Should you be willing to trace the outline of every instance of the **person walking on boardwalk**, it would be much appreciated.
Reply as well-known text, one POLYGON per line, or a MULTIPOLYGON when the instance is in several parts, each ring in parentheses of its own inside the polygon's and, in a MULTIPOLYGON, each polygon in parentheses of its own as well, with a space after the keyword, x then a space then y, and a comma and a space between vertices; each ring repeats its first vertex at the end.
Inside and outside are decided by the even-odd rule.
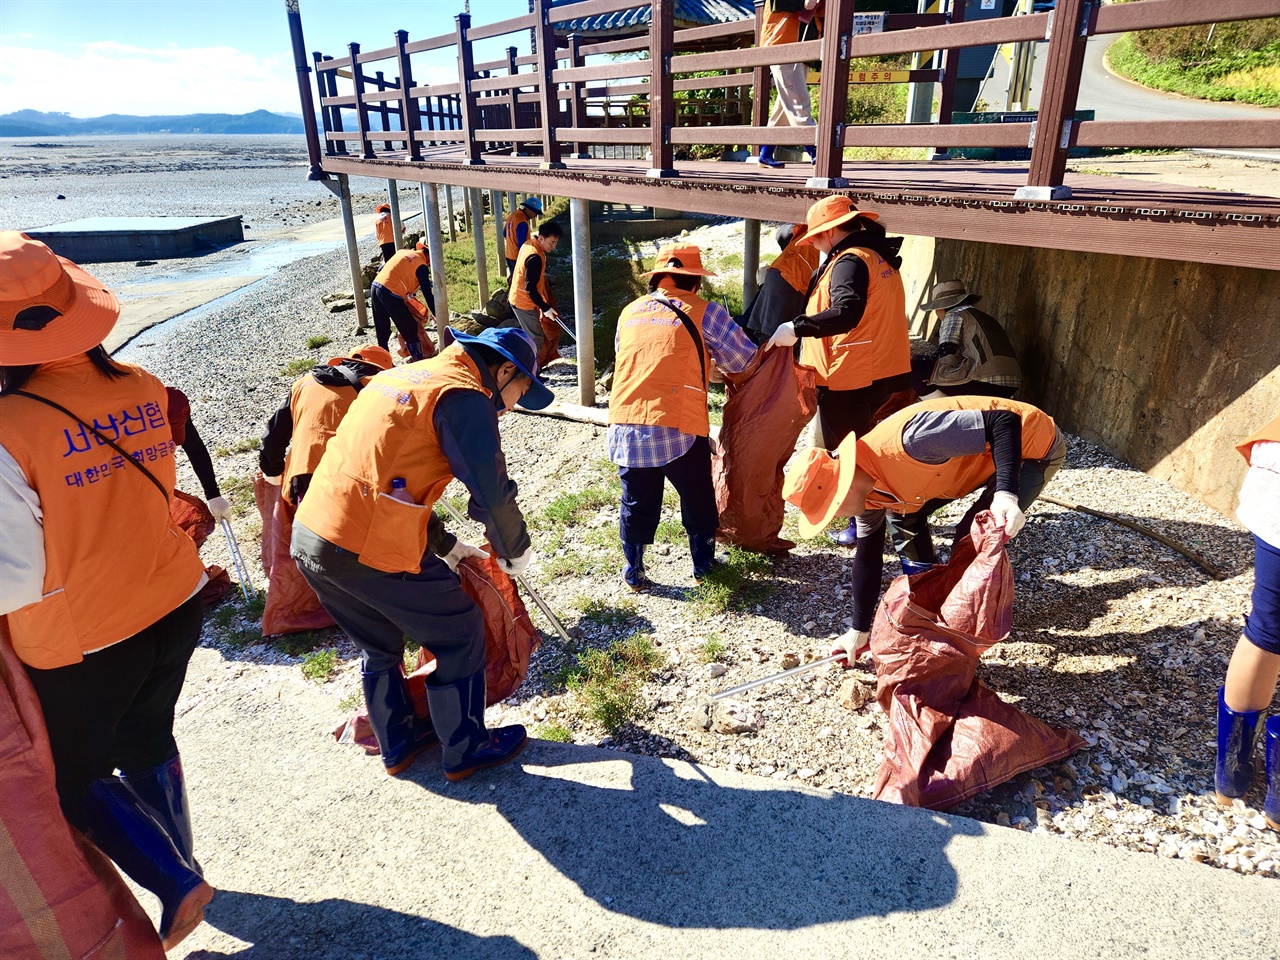
POLYGON ((397 251, 379 271, 372 284, 371 293, 375 330, 378 346, 385 350, 389 347, 392 322, 403 339, 412 359, 416 361, 435 354, 435 346, 428 338, 425 343, 421 342, 418 318, 423 317, 427 309, 434 316, 434 303, 429 256, 425 243, 420 241, 415 248, 397 251))
POLYGON ((557 345, 560 330, 558 313, 553 304, 547 272, 547 256, 557 248, 562 230, 556 222, 546 222, 539 226, 537 233, 521 246, 513 268, 510 302, 514 315, 504 326, 519 326, 535 341, 540 362, 544 362, 549 352, 547 344, 557 345))
POLYGON ((796 317, 804 311, 811 282, 821 260, 821 253, 812 244, 798 244, 793 241, 804 233, 804 224, 789 224, 778 228, 775 235, 781 252, 768 268, 759 291, 742 321, 754 343, 763 344, 768 341, 781 323, 796 317))
MULTIPOLYGON (((804 315, 779 325, 768 345, 790 347, 801 340, 800 362, 816 370, 818 417, 818 446, 833 451, 849 433, 865 434, 876 423, 878 411, 896 393, 910 389, 911 354, 899 252, 902 239, 888 237, 876 214, 859 210, 847 196, 833 195, 816 202, 808 212, 806 234, 791 242, 814 246, 826 256, 810 288, 804 315)), ((833 539, 842 546, 852 546, 857 539, 853 523, 833 539)))
POLYGON ((849 433, 834 452, 814 448, 801 453, 784 480, 783 497, 801 510, 800 534, 816 537, 835 516, 853 516, 857 535, 852 574, 853 627, 838 644, 852 656, 866 645, 880 591, 886 523, 905 575, 927 571, 936 561, 928 517, 937 510, 982 488, 983 492, 956 526, 955 542, 968 535, 975 515, 989 508, 1010 537, 1016 536, 1025 522, 1024 514, 1066 459, 1066 442, 1052 418, 1030 404, 990 397, 949 397, 919 402, 886 418, 864 435, 849 433))
POLYGON ((168 950, 196 928, 213 893, 193 855, 192 830, 182 767, 173 733, 174 711, 203 622, 200 591, 207 577, 195 547, 169 517, 175 474, 166 387, 140 367, 113 362, 101 345, 121 314, 118 300, 89 274, 23 233, 0 231, 0 527, 0 609, 41 704, 53 757, 58 795, 65 817, 138 884, 158 896, 162 907, 159 934, 168 950))
POLYGON ((391 208, 389 204, 384 203, 378 205, 376 209, 375 232, 376 238, 380 248, 384 265, 388 262, 396 252, 396 245, 394 229, 391 214, 391 208))
POLYGON ((1236 447, 1250 465, 1239 493, 1238 520, 1253 534, 1255 546, 1255 574, 1250 613, 1230 661, 1224 684, 1218 695, 1217 757, 1214 788, 1218 802, 1227 807, 1250 790, 1255 772, 1254 754, 1257 736, 1265 731, 1264 759, 1267 787, 1262 814, 1272 829, 1280 831, 1280 713, 1263 721, 1263 713, 1274 698, 1280 673, 1280 416, 1236 447))
MULTIPOLYGON (((760 47, 767 47, 798 42, 805 30, 812 30, 812 40, 821 35, 823 0, 765 0, 761 14, 760 47)), ((808 89, 808 65, 804 63, 770 65, 770 71, 776 93, 776 100, 769 117, 768 126, 816 127, 808 89)), ((757 161, 764 166, 783 167, 783 163, 775 158, 775 145, 763 145, 757 161)), ((816 158, 816 146, 809 144, 804 148, 811 164, 816 158)))
POLYGON ((532 229, 542 212, 542 203, 537 197, 529 196, 522 203, 508 218, 504 226, 504 254, 507 267, 509 281, 514 275, 514 270, 520 250, 532 235, 532 229))
POLYGON ((451 479, 458 478, 470 493, 469 515, 485 525, 489 543, 504 571, 514 576, 528 568, 534 553, 501 446, 497 419, 517 404, 540 410, 554 398, 538 379, 533 341, 520 329, 489 329, 477 336, 456 333, 456 342, 423 363, 395 367, 373 377, 352 404, 315 471, 293 526, 292 556, 331 616, 363 652, 363 693, 386 771, 394 776, 407 768, 417 754, 440 741, 445 777, 453 782, 510 759, 525 745, 526 729, 518 725, 489 730, 485 728, 485 635, 482 612, 463 589, 455 570, 462 558, 484 556, 482 550, 447 533, 432 509, 451 479), (432 651, 438 665, 426 682, 431 722, 416 718, 402 671, 406 636, 432 651))
POLYGON ((1004 329, 995 318, 975 307, 981 296, 969 293, 961 280, 951 280, 937 283, 930 292, 929 300, 919 308, 926 313, 932 311, 940 322, 936 337, 937 349, 936 358, 923 389, 916 390, 923 396, 931 388, 945 395, 982 395, 1012 398, 1021 387, 1022 377, 1019 361, 1004 329))
POLYGON ((711 362, 734 374, 748 367, 757 350, 723 306, 697 296, 702 278, 714 275, 703 268, 699 247, 679 242, 662 246, 649 276, 649 293, 623 308, 617 324, 615 371, 609 406, 608 450, 611 461, 618 467, 622 488, 620 534, 624 556, 623 580, 630 589, 641 590, 650 585, 644 565, 645 547, 653 542, 661 512, 664 482, 669 480, 680 496, 682 522, 688 537, 694 577, 700 580, 714 565, 715 536, 719 521, 712 478, 707 395, 711 362))

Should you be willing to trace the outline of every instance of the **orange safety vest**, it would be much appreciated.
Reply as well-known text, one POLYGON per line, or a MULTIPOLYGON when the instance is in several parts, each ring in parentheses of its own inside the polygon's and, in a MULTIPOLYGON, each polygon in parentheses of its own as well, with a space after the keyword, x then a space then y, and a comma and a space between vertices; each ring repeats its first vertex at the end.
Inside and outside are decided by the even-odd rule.
MULTIPOLYGON (((800 245, 792 241, 770 265, 770 269, 778 271, 786 282, 794 289, 803 294, 808 291, 814 272, 818 269, 821 259, 821 252, 811 244, 800 245)), ((794 236, 799 237, 804 230, 804 224, 796 224, 794 230, 794 236)))
MULTIPOLYGON (((800 34, 801 16, 800 11, 778 11, 773 4, 766 2, 762 14, 763 15, 760 40, 760 46, 771 46, 798 42, 800 34)), ((818 31, 821 34, 823 17, 819 15, 815 17, 818 31)))
POLYGON ((897 513, 914 512, 933 499, 955 500, 975 491, 994 475, 995 467, 989 447, 981 454, 954 457, 940 464, 924 463, 909 456, 903 446, 902 435, 909 421, 919 413, 933 411, 977 410, 982 411, 1007 410, 1019 414, 1022 420, 1022 459, 1042 459, 1051 452, 1059 435, 1055 421, 1044 412, 1029 404, 997 397, 961 396, 923 401, 891 415, 856 441, 856 463, 874 478, 874 489, 865 502, 869 508, 884 508, 897 513))
MULTIPOLYGON (((711 362, 705 351, 705 340, 701 352, 683 323, 665 302, 649 294, 629 304, 619 316, 614 377, 609 404, 609 423, 669 426, 693 436, 708 436, 707 379, 711 362)), ((659 291, 689 316, 701 337, 707 302, 691 293, 663 284, 659 291)))
POLYGON ((377 215, 375 223, 375 230, 377 242, 381 245, 395 242, 394 229, 390 212, 382 212, 377 215))
MULTIPOLYGON (((168 502, 141 471, 65 414, 25 397, 11 396, 0 399, 0 442, 18 464, 41 505, 46 566, 42 599, 7 615, 15 651, 24 663, 41 670, 79 663, 85 654, 130 638, 168 614, 193 594, 205 570, 193 543, 172 521, 168 502)), ((140 368, 124 365, 129 375, 111 380, 101 375, 84 355, 39 366, 23 389, 67 407, 125 450, 161 483, 170 497, 175 484, 174 443, 167 418, 168 396, 162 382, 140 368)))
POLYGON ((358 555, 362 564, 389 573, 419 573, 427 544, 427 527, 432 508, 453 476, 437 438, 433 420, 436 404, 446 391, 471 388, 492 396, 482 383, 480 369, 460 345, 454 344, 434 358, 384 371, 372 377, 350 407, 314 473, 308 492, 299 507, 295 520, 324 539, 358 555), (388 495, 394 478, 403 478, 414 503, 403 502, 388 495))
POLYGON ((520 245, 518 241, 517 229, 520 224, 526 224, 531 228, 526 243, 533 238, 532 225, 533 217, 522 207, 513 212, 508 218, 504 227, 505 259, 510 260, 517 260, 520 250, 520 245))
POLYGON ((1251 453, 1253 445, 1263 441, 1280 442, 1280 415, 1273 420, 1236 447, 1236 448, 1246 460, 1246 462, 1251 464, 1251 453))
POLYGON ((429 261, 423 252, 412 249, 403 249, 396 252, 378 272, 373 282, 387 289, 394 294, 404 299, 410 299, 420 288, 416 273, 417 269, 424 265, 429 265, 429 261))
MULTIPOLYGON (((296 381, 291 389, 290 405, 293 429, 282 478, 282 491, 288 491, 293 477, 313 474, 329 441, 336 433, 339 425, 357 396, 355 388, 347 386, 329 386, 318 382, 309 374, 296 381)), ((361 382, 367 383, 370 377, 361 382)))
POLYGON ((527 311, 533 311, 539 309, 525 290, 525 277, 527 261, 531 257, 540 257, 543 262, 542 272, 537 288, 544 302, 551 303, 546 256, 540 245, 531 237, 519 250, 513 273, 513 279, 509 296, 510 302, 514 307, 527 311))

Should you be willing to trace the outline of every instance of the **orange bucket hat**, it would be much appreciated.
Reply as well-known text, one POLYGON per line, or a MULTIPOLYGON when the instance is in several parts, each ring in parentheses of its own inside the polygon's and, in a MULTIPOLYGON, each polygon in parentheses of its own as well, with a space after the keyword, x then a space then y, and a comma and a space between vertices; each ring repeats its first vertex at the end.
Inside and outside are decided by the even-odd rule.
POLYGON ((377 213, 390 212, 391 208, 390 205, 386 203, 381 204, 377 205, 376 210, 377 213))
POLYGON ((659 250, 656 258, 655 269, 640 275, 646 277, 661 273, 680 274, 694 276, 711 277, 716 275, 712 272, 704 269, 702 265, 700 248, 693 244, 676 242, 664 245, 659 250))
POLYGON ((120 315, 120 303, 100 282, 70 261, 55 254, 48 246, 17 231, 0 231, 0 365, 13 366, 40 364, 70 357, 100 345, 115 325, 120 315))
POLYGON ((335 357, 326 362, 331 366, 337 366, 347 359, 370 363, 385 371, 393 367, 393 360, 389 352, 376 344, 369 344, 358 348, 345 357, 335 357))
POLYGON ((802 452, 786 475, 782 492, 784 499, 800 509, 799 530, 802 537, 811 538, 821 533, 836 515, 846 499, 853 484, 856 468, 856 436, 851 432, 840 444, 834 456, 827 450, 812 448, 802 452))
POLYGON ((825 231, 851 222, 859 217, 878 221, 879 215, 872 212, 860 211, 849 197, 841 195, 831 195, 816 202, 809 208, 806 219, 806 229, 804 235, 797 239, 793 237, 793 242, 800 244, 812 243, 812 238, 825 231))

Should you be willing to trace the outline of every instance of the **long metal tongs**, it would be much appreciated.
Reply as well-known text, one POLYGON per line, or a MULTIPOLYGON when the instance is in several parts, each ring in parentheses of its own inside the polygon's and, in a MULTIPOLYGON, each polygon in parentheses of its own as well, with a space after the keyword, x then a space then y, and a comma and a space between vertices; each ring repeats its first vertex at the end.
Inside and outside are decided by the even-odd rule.
POLYGON ((239 580, 242 593, 246 602, 256 599, 257 594, 250 579, 248 569, 229 521, 224 516, 220 521, 221 528, 227 541, 229 552, 239 580))
POLYGON ((778 673, 722 690, 709 696, 708 700, 712 702, 739 694, 761 686, 785 679, 810 670, 845 659, 849 655, 843 652, 824 657, 778 673))
MULTIPOLYGON (((564 626, 540 594, 522 574, 517 574, 513 577, 524 589, 566 644, 572 644, 572 640, 564 626)), ((437 502, 444 506, 453 518, 460 523, 465 523, 466 519, 459 511, 446 501, 442 499, 437 502)))

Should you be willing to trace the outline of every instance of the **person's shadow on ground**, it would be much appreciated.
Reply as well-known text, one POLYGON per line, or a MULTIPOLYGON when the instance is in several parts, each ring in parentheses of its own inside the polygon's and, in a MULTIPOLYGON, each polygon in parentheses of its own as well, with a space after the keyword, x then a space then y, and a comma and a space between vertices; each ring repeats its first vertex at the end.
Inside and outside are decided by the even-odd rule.
POLYGON ((723 786, 723 773, 690 766, 672 767, 622 753, 533 742, 514 764, 447 786, 431 753, 420 759, 409 776, 427 790, 463 803, 496 803, 496 809, 526 841, 587 896, 606 909, 667 927, 785 929, 944 906, 955 897, 958 882, 946 850, 953 836, 983 833, 978 823, 843 795, 773 788, 763 779, 748 786, 723 786))
POLYGON ((220 889, 206 911, 206 922, 218 930, 252 945, 234 951, 196 950, 187 955, 187 960, 364 960, 395 957, 401 960, 436 960, 440 958, 484 957, 488 960, 535 960, 535 953, 510 936, 480 937, 438 922, 366 904, 332 899, 313 902, 301 902, 260 894, 220 889))

